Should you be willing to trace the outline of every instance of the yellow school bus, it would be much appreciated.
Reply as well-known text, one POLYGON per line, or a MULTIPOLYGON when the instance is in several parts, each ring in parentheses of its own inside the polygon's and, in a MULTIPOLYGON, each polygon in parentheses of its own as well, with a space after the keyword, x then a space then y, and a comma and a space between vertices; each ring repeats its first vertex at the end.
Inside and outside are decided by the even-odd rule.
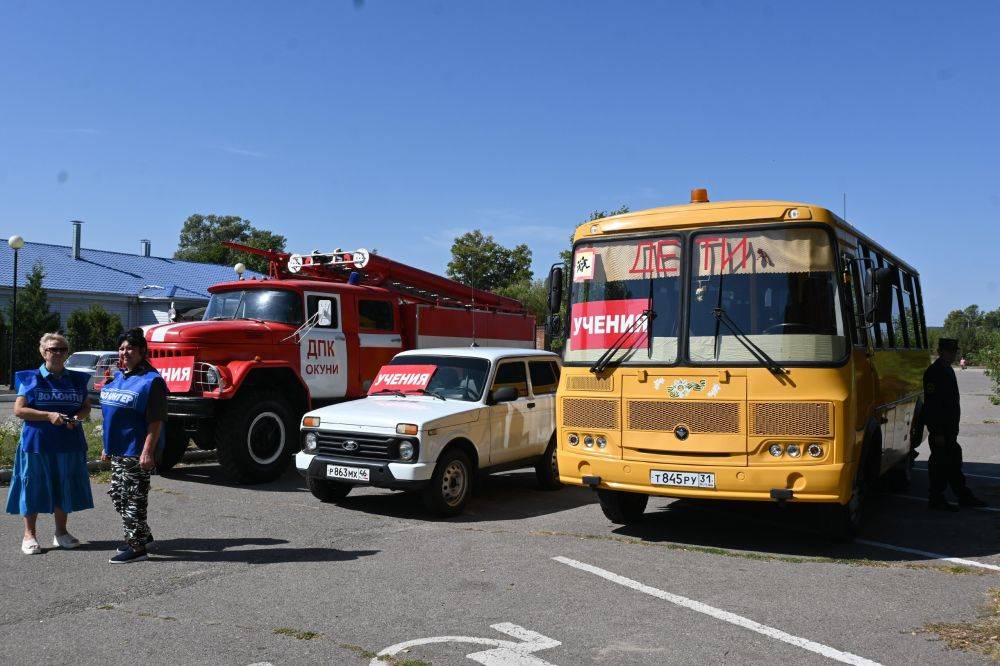
MULTIPOLYGON (((632 212, 581 224, 575 231, 566 322, 550 321, 565 335, 564 364, 557 395, 557 463, 561 482, 594 488, 606 517, 619 524, 639 520, 650 496, 827 504, 835 517, 821 521, 841 536, 852 537, 861 522, 865 497, 879 477, 888 474, 894 483, 908 483, 912 448, 918 444, 922 372, 930 361, 918 271, 826 208, 809 204, 780 201, 709 202, 706 190, 693 190, 691 204, 632 212)), ((555 312, 561 302, 562 269, 555 266, 550 276, 550 306, 555 312)))

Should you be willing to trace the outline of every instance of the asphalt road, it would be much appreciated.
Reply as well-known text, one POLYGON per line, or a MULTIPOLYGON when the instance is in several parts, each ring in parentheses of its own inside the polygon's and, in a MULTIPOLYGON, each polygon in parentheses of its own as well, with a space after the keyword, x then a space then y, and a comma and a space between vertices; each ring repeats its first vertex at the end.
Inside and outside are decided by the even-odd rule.
MULTIPOLYGON (((983 663, 985 656, 950 649, 935 634, 921 631, 927 623, 976 621, 989 589, 1000 588, 1000 510, 964 510, 957 514, 930 513, 925 509, 926 473, 918 471, 910 492, 880 498, 861 542, 835 545, 822 535, 823 518, 808 507, 651 500, 646 521, 629 529, 609 525, 589 490, 538 491, 529 470, 497 476, 483 485, 464 516, 448 521, 428 520, 413 496, 382 490, 358 490, 338 506, 316 502, 294 472, 266 486, 238 487, 224 483, 215 464, 187 467, 177 478, 154 477, 150 519, 159 547, 149 562, 114 567, 106 562, 121 539, 117 519, 100 483, 94 485, 98 508, 71 516, 71 531, 88 542, 77 551, 52 550, 33 558, 19 554, 20 518, 0 518, 0 634, 6 663, 81 663, 368 664, 374 653, 413 640, 395 652, 395 663, 471 664, 680 663, 983 663)), ((1000 508, 1000 424, 1000 408, 988 404, 982 372, 959 373, 964 392, 962 437, 971 487, 1000 508)), ((41 517, 39 536, 51 540, 51 518, 41 517)))

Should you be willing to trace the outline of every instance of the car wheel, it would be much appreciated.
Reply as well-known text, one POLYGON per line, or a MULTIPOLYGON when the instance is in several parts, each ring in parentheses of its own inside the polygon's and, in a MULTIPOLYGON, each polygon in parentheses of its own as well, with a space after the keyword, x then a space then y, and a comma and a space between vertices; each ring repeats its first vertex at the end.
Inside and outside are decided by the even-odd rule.
POLYGON ((599 489, 597 492, 601 508, 605 516, 613 523, 627 525, 641 520, 649 499, 648 495, 618 491, 599 489))
POLYGON ((561 488, 562 484, 559 479, 556 450, 556 441, 554 435, 541 459, 536 463, 535 470, 537 479, 540 487, 544 490, 556 490, 561 488))
POLYGON ((472 484, 472 466, 467 455, 458 449, 450 449, 439 460, 429 484, 423 491, 422 496, 426 508, 435 515, 446 517, 458 515, 463 511, 469 497, 472 484))
POLYGON ((354 487, 350 484, 320 479, 312 478, 307 478, 307 485, 313 496, 323 502, 330 503, 345 498, 354 487))

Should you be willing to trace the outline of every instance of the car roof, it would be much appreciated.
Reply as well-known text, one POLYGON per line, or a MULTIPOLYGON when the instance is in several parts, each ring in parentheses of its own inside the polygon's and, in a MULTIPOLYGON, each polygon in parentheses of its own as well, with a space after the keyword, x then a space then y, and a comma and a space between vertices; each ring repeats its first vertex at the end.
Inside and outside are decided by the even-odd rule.
POLYGON ((559 356, 555 353, 543 350, 528 348, 491 347, 448 347, 446 348, 431 348, 408 350, 396 355, 399 357, 408 356, 433 355, 480 358, 492 361, 512 357, 533 357, 559 360, 559 356))

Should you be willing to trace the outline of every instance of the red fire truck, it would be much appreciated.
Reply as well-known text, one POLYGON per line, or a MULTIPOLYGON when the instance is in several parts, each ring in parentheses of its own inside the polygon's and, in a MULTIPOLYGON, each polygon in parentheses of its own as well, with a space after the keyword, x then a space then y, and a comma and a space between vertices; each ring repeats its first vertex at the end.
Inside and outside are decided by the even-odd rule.
POLYGON ((292 255, 229 244, 235 248, 268 257, 270 275, 264 279, 231 281, 210 286, 211 298, 202 321, 146 326, 151 361, 166 379, 169 388, 167 442, 160 468, 167 471, 179 461, 191 438, 200 449, 215 449, 224 473, 238 482, 255 483, 274 479, 284 471, 298 445, 298 424, 303 413, 320 405, 363 397, 379 368, 401 350, 445 346, 489 346, 534 347, 535 321, 519 301, 482 291, 362 250, 292 255))

